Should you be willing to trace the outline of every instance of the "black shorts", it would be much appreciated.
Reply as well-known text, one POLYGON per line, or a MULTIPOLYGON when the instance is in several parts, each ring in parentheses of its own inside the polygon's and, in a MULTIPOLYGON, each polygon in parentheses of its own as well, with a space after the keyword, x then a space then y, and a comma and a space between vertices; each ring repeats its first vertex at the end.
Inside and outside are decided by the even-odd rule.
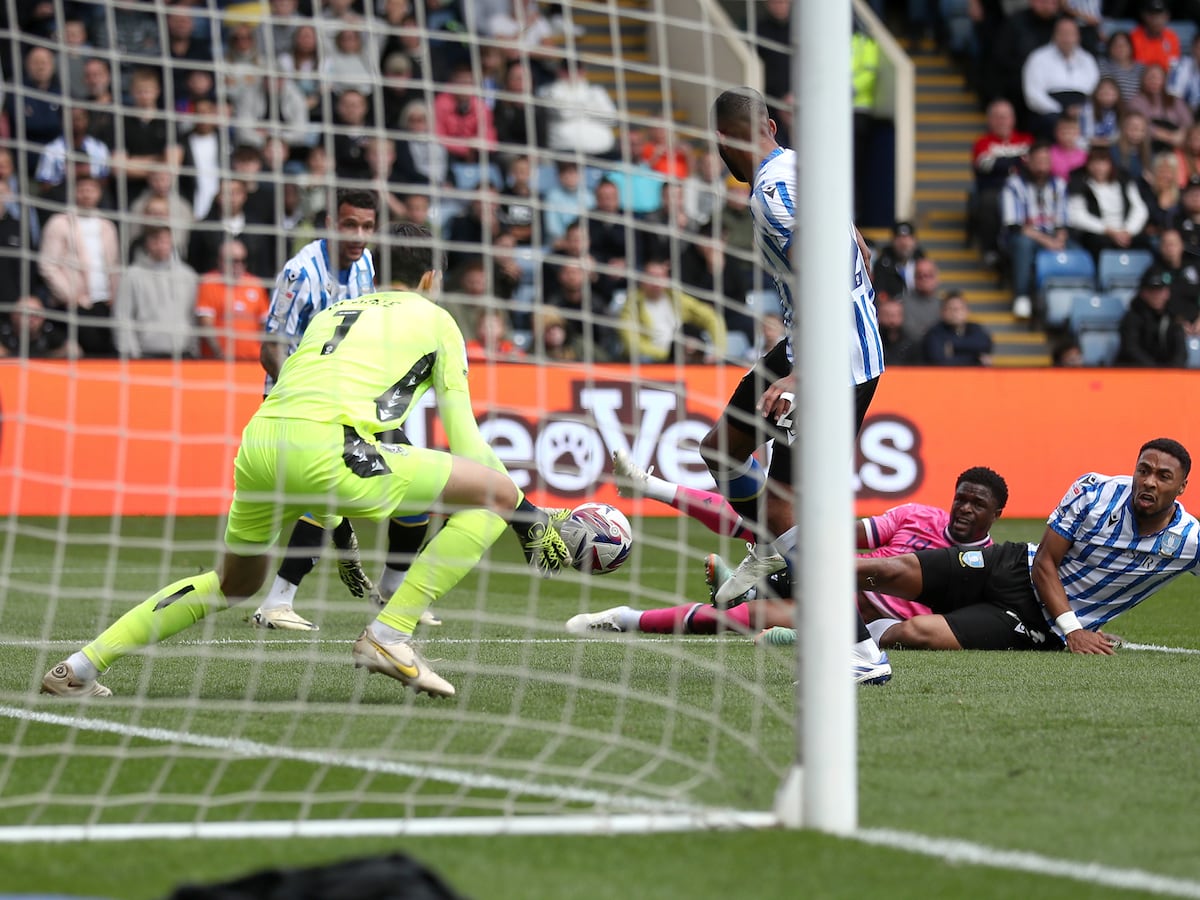
POLYGON ((861 430, 878 385, 879 376, 866 382, 855 386, 855 408, 856 420, 855 435, 859 434, 861 430))
POLYGON ((1028 544, 1009 542, 978 550, 963 550, 957 547, 920 551, 916 554, 922 570, 923 594, 915 599, 945 617, 960 645, 965 649, 994 650, 1061 650, 1064 644, 1049 627, 1042 606, 1033 589, 1028 562, 1028 544))
POLYGON ((745 374, 734 391, 725 407, 725 416, 730 427, 743 433, 757 435, 760 445, 771 439, 776 439, 767 476, 785 485, 792 484, 791 434, 765 419, 756 410, 756 406, 764 391, 774 382, 791 373, 792 365, 787 356, 787 340, 783 339, 757 361, 753 368, 745 374))

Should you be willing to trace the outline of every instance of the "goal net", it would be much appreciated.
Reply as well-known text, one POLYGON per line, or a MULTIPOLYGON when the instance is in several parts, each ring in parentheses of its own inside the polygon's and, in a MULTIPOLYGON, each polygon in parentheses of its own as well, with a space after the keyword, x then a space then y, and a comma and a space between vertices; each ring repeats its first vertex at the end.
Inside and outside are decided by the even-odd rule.
MULTIPOLYGON (((697 446, 751 361, 779 335, 777 299, 753 248, 744 187, 729 182, 712 143, 707 113, 718 92, 762 78, 747 7, 722 8, 711 0, 617 0, 542 4, 384 0, 43 3, 4 3, 3 245, 0 386, 0 645, 0 839, 647 829, 771 823, 774 795, 796 755, 793 652, 760 649, 724 623, 692 636, 681 612, 674 634, 569 635, 568 618, 611 608, 707 607, 706 554, 740 560, 741 545, 653 500, 619 497, 610 460, 616 450, 671 482, 702 491, 713 487, 697 446), (339 196, 364 189, 379 201, 369 242, 376 289, 392 285, 391 232, 399 222, 428 223, 446 260, 443 298, 470 342, 472 395, 482 432, 534 503, 555 508, 595 500, 619 506, 634 524, 631 556, 616 573, 536 579, 507 532, 466 580, 433 606, 442 623, 417 629, 424 654, 458 694, 441 703, 351 666, 350 645, 377 610, 345 591, 330 550, 296 590, 293 607, 320 631, 255 630, 248 618, 276 575, 255 598, 121 659, 100 678, 114 696, 86 700, 39 695, 42 675, 163 585, 213 567, 221 552, 238 438, 265 391, 259 346, 269 299, 286 300, 285 263, 310 242, 325 239, 330 294, 353 289, 337 271, 354 236, 339 221, 339 196), (666 288, 674 316, 646 304, 666 288)), ((364 568, 375 579, 387 557, 388 524, 356 521, 364 568)), ((430 397, 405 422, 413 444, 446 446, 430 397)))

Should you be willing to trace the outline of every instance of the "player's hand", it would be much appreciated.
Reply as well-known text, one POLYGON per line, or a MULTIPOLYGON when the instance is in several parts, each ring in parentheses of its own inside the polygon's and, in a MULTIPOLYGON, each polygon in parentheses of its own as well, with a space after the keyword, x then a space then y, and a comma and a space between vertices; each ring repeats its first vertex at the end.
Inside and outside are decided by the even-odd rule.
POLYGON ((1067 647, 1072 653, 1096 655, 1113 655, 1115 651, 1111 640, 1104 634, 1081 629, 1070 633, 1066 638, 1067 647))
POLYGON ((775 421, 788 412, 790 407, 790 400, 783 395, 788 394, 795 397, 797 383, 795 373, 790 373, 772 384, 765 390, 756 407, 763 417, 775 421))

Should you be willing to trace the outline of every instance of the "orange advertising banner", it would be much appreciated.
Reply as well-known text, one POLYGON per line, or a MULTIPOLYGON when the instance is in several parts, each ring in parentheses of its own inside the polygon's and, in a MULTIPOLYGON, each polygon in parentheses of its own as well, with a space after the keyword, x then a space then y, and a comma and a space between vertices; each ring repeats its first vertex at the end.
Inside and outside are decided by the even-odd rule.
MULTIPOLYGON (((859 440, 854 470, 858 514, 871 514, 905 501, 948 505, 957 473, 972 465, 988 465, 1003 474, 1011 489, 1006 516, 1044 518, 1077 476, 1092 471, 1115 475, 1130 472, 1140 444, 1153 437, 1173 436, 1195 452, 1200 446, 1200 422, 1182 413, 1186 398, 1200 390, 1200 373, 1177 371, 926 369, 893 369, 886 372, 859 440)), ((262 372, 254 363, 85 361, 77 363, 13 361, 0 364, 0 512, 7 515, 213 515, 225 512, 231 490, 232 463, 242 428, 261 400, 262 372)), ((619 446, 669 480, 704 489, 712 484, 695 447, 744 373, 733 367, 552 367, 497 365, 475 367, 470 380, 482 430, 521 486, 543 505, 572 505, 592 497, 647 515, 671 513, 660 503, 619 501, 611 485, 609 457, 619 446)), ((416 444, 445 446, 432 397, 425 397, 405 426, 416 444)), ((821 439, 820 429, 800 425, 802 439, 821 439)))

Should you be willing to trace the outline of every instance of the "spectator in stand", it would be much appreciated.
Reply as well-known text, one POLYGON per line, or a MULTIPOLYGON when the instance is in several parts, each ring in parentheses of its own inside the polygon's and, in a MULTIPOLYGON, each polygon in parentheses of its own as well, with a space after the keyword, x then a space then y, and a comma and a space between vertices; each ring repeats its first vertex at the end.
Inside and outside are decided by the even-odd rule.
POLYGON ((504 55, 499 47, 490 45, 482 45, 479 50, 480 60, 480 76, 479 85, 481 94, 488 109, 494 112, 494 108, 500 91, 504 90, 507 72, 507 63, 504 55))
POLYGON ((169 227, 164 224, 146 227, 143 244, 147 255, 128 267, 121 280, 113 307, 114 335, 117 353, 124 358, 176 358, 193 356, 195 352, 195 335, 194 331, 197 278, 193 269, 176 257, 169 227))
POLYGON ((306 99, 294 82, 280 74, 265 74, 256 82, 243 88, 233 99, 234 117, 234 141, 239 144, 261 148, 270 137, 278 137, 290 148, 307 148, 317 141, 318 133, 309 120, 309 110, 306 99))
POLYGON ((522 361, 526 354, 512 341, 512 331, 507 314, 502 309, 481 307, 476 310, 474 318, 473 337, 466 342, 467 361, 473 363, 491 361, 522 361))
POLYGON ((679 281, 682 288, 689 294, 715 307, 724 319, 727 334, 738 332, 745 336, 747 344, 752 344, 755 336, 755 320, 744 302, 751 285, 750 274, 744 267, 729 265, 725 255, 723 235, 714 232, 714 224, 710 222, 700 227, 694 238, 686 243, 680 258, 679 281))
POLYGON ((161 92, 160 75, 155 69, 139 68, 131 75, 130 90, 133 112, 122 117, 121 131, 124 141, 123 148, 115 149, 112 158, 112 169, 125 184, 124 193, 118 187, 118 200, 135 198, 146 188, 146 177, 153 168, 164 163, 178 167, 182 162, 183 151, 179 145, 169 140, 167 121, 159 107, 161 92))
POLYGON ((114 52, 114 58, 120 60, 117 95, 131 92, 131 76, 141 67, 162 65, 164 58, 160 37, 160 24, 156 2, 141 2, 134 4, 108 5, 112 12, 106 11, 93 20, 93 39, 96 46, 114 52))
POLYGON ((726 187, 725 169, 718 153, 714 151, 702 151, 697 154, 691 173, 683 184, 684 198, 684 206, 689 218, 698 225, 703 225, 712 221, 714 214, 724 203, 726 187))
POLYGON ((11 303, 23 295, 33 292, 37 287, 37 274, 32 254, 20 250, 36 251, 40 242, 41 233, 39 220, 27 194, 16 189, 17 180, 13 172, 12 153, 6 148, 0 148, 0 248, 6 248, 0 251, 0 303, 11 303))
POLYGON ((577 220, 569 225, 562 238, 544 262, 542 268, 542 283, 547 286, 556 284, 558 280, 558 268, 565 263, 578 263, 582 265, 585 277, 597 305, 607 307, 616 292, 624 286, 623 274, 601 273, 601 266, 590 251, 588 231, 584 220, 577 220))
POLYGON ((1186 185, 1187 181, 1194 175, 1200 174, 1200 122, 1189 127, 1185 135, 1183 143, 1174 153, 1177 159, 1178 181, 1180 186, 1186 185))
POLYGON ((190 72, 211 67, 213 62, 213 46, 211 40, 202 39, 196 32, 196 18, 185 10, 184 4, 180 3, 170 7, 166 17, 167 57, 170 61, 167 71, 171 76, 172 102, 188 94, 187 80, 190 72))
POLYGON ((1110 144, 1117 139, 1119 132, 1119 121, 1125 109, 1117 82, 1110 77, 1105 76, 1100 79, 1090 99, 1081 106, 1078 115, 1081 145, 1088 146, 1094 143, 1110 144))
POLYGON ((1200 105, 1200 32, 1193 39, 1188 56, 1182 57, 1169 74, 1167 90, 1171 95, 1181 98, 1195 114, 1200 105))
MULTIPOLYGON (((856 199, 869 195, 872 173, 871 158, 875 127, 875 111, 881 52, 878 43, 855 22, 851 39, 851 66, 853 122, 853 195, 856 199)), ((780 146, 791 146, 785 143, 780 146)))
POLYGON ((499 220, 504 231, 512 236, 516 244, 523 246, 543 246, 539 204, 532 182, 533 174, 532 164, 528 156, 512 157, 507 167, 504 189, 499 199, 499 220))
POLYGON ((651 363, 666 362, 694 362, 715 363, 725 355, 726 334, 723 320, 713 307, 672 286, 669 260, 660 257, 646 259, 621 312, 621 336, 628 359, 633 362, 651 363))
POLYGON ((1128 110, 1142 114, 1148 123, 1151 152, 1176 149, 1181 146, 1187 129, 1193 122, 1192 112, 1181 99, 1167 94, 1165 89, 1166 75, 1164 68, 1155 64, 1148 64, 1144 72, 1140 92, 1128 103, 1128 110))
POLYGON ((1144 66, 1134 58, 1132 42, 1127 32, 1119 31, 1114 33, 1108 38, 1106 54, 1098 59, 1099 69, 1102 77, 1110 78, 1118 84, 1123 101, 1131 100, 1140 89, 1144 66))
POLYGON ((1116 166, 1135 178, 1141 177, 1150 169, 1153 154, 1150 148, 1148 121, 1142 113, 1128 109, 1121 120, 1118 138, 1110 147, 1116 166))
POLYGON ((418 83, 413 80, 411 61, 405 54, 394 53, 384 59, 382 69, 382 116, 377 116, 383 127, 389 130, 398 130, 401 126, 401 117, 406 106, 414 100, 420 99, 422 95, 418 83))
POLYGON ((595 191, 596 205, 587 221, 588 240, 587 244, 591 253, 600 264, 619 268, 625 267, 629 251, 626 228, 622 211, 619 187, 606 177, 598 183, 595 191))
POLYGON ((264 29, 263 36, 266 53, 276 59, 291 46, 296 26, 292 20, 300 17, 300 7, 299 0, 269 0, 269 25, 264 29))
POLYGON ((588 189, 578 164, 572 160, 561 160, 556 163, 557 182, 543 196, 543 221, 545 242, 556 248, 564 235, 568 226, 578 221, 585 212, 594 208, 596 202, 594 193, 588 189))
POLYGON ((431 215, 432 206, 430 197, 427 193, 411 192, 400 195, 405 206, 405 221, 411 224, 418 225, 429 229, 431 234, 436 238, 439 233, 439 227, 433 221, 431 215))
MULTIPOLYGON (((725 181, 724 204, 714 218, 723 228, 726 235, 726 248, 729 259, 738 265, 754 270, 759 259, 754 236, 754 227, 749 208, 749 198, 750 186, 729 175, 725 181)), ((760 280, 763 274, 759 265, 758 274, 760 280)))
POLYGON ((223 157, 225 152, 224 135, 220 129, 221 119, 218 115, 215 101, 204 99, 197 102, 192 128, 184 141, 183 150, 183 159, 180 169, 184 174, 180 181, 180 194, 192 203, 194 221, 206 218, 212 208, 213 201, 219 190, 223 157))
POLYGON ((243 88, 251 87, 266 72, 273 68, 270 61, 264 58, 255 25, 245 21, 235 21, 228 26, 222 69, 224 76, 227 96, 236 96, 243 88))
POLYGON ((1051 174, 1050 146, 1044 142, 1037 142, 1031 148, 1022 168, 1009 177, 1002 195, 1002 243, 1012 263, 1012 281, 1014 293, 1013 314, 1019 319, 1028 319, 1033 311, 1031 294, 1034 259, 1040 249, 1059 251, 1068 246, 1066 184, 1051 174))
POLYGON ((398 184, 413 185, 443 186, 449 183, 449 155, 447 149, 432 133, 428 105, 422 100, 416 100, 407 105, 402 113, 401 134, 396 146, 397 158, 395 167, 398 184))
POLYGON ((1051 43, 1060 11, 1060 0, 1029 0, 1028 8, 1014 11, 1003 20, 992 46, 990 64, 985 67, 986 74, 984 94, 989 99, 1006 98, 1019 106, 1018 119, 1024 123, 1026 116, 1023 97, 1023 68, 1030 54, 1036 49, 1051 43))
POLYGON ((69 111, 64 112, 61 134, 45 146, 39 159, 35 175, 39 192, 44 195, 51 194, 61 203, 65 195, 68 167, 77 173, 84 169, 103 184, 107 183, 110 172, 110 148, 88 133, 89 119, 88 110, 81 106, 72 106, 69 111))
POLYGON ((697 225, 689 218, 683 202, 683 189, 681 184, 674 180, 663 182, 661 188, 661 202, 658 209, 637 218, 638 261, 643 262, 648 259, 673 259, 678 251, 678 246, 685 237, 696 233, 697 225))
POLYGON ((783 97, 790 92, 791 60, 791 18, 792 0, 767 0, 760 8, 757 4, 753 31, 756 38, 755 48, 763 64, 763 93, 769 102, 783 97))
POLYGON ((310 25, 301 25, 293 30, 289 48, 278 54, 277 62, 278 70, 286 75, 303 96, 310 116, 319 115, 321 100, 321 81, 320 76, 322 65, 320 42, 316 28, 310 25))
POLYGON ((533 316, 533 354, 543 360, 553 362, 580 362, 584 357, 584 351, 578 338, 572 339, 568 332, 565 318, 555 309, 543 307, 533 316))
POLYGON ((143 223, 148 203, 156 199, 166 206, 166 223, 170 226, 175 245, 175 251, 180 259, 186 259, 193 220, 192 207, 175 188, 175 172, 164 166, 152 170, 147 177, 147 189, 129 206, 133 223, 130 229, 131 241, 141 240, 145 227, 143 223))
POLYGON ((1102 38, 1103 24, 1103 0, 1063 0, 1062 13, 1071 16, 1079 26, 1081 45, 1095 57, 1103 52, 1104 44, 1102 38))
POLYGON ((1051 41, 1030 53, 1022 69, 1023 96, 1031 115, 1031 130, 1038 136, 1049 136, 1056 121, 1065 114, 1074 115, 1078 107, 1082 106, 1095 89, 1100 77, 1099 68, 1094 57, 1080 46, 1079 27, 1071 17, 1063 17, 1057 20, 1051 41))
POLYGON ((363 22, 357 15, 351 14, 341 17, 332 46, 324 57, 322 71, 325 83, 335 92, 361 88, 378 82, 377 61, 368 47, 363 22))
POLYGON ((686 142, 663 122, 658 122, 645 129, 644 134, 645 139, 640 149, 639 160, 651 170, 670 178, 682 181, 690 175, 689 151, 686 142))
POLYGON ((1145 177, 1136 180, 1148 213, 1148 219, 1145 232, 1151 238, 1158 237, 1165 229, 1173 228, 1179 208, 1182 192, 1179 182, 1179 159, 1175 153, 1161 153, 1156 155, 1145 177))
POLYGON ((471 163, 478 162, 482 151, 495 152, 497 139, 491 113, 479 92, 470 65, 457 66, 451 76, 448 89, 437 94, 434 100, 434 131, 454 162, 471 163))
POLYGON ((940 319, 926 333, 922 342, 924 361, 927 365, 944 366, 990 366, 993 342, 990 334, 982 325, 969 321, 968 304, 960 292, 952 290, 942 299, 940 319))
POLYGON ((1065 180, 1069 178, 1073 172, 1084 164, 1087 158, 1087 148, 1080 145, 1080 130, 1078 120, 1072 115, 1061 116, 1055 123, 1053 130, 1053 142, 1051 146, 1051 171, 1054 176, 1065 180))
POLYGON ((1195 261, 1190 261, 1185 257, 1183 239, 1179 232, 1169 228, 1160 235, 1157 263, 1170 277, 1170 296, 1167 309, 1189 336, 1200 334, 1200 265, 1195 261))
POLYGON ((999 261, 1000 199, 1006 180, 1020 165, 1033 143, 1033 137, 1027 133, 1016 130, 1016 114, 1009 100, 997 99, 990 103, 987 110, 988 133, 976 140, 973 149, 973 162, 975 179, 974 214, 979 244, 988 265, 994 265, 999 261))
POLYGON ((116 134, 114 112, 118 104, 112 93, 111 71, 107 61, 97 58, 92 58, 84 61, 83 74, 85 89, 85 98, 91 106, 89 110, 89 134, 99 140, 112 149, 116 134))
POLYGON ((921 344, 911 336, 905 325, 903 301, 883 299, 877 302, 877 317, 883 349, 885 366, 919 365, 923 362, 921 344))
POLYGON ((49 292, 50 306, 78 317, 77 339, 85 355, 111 355, 113 348, 111 325, 112 304, 118 289, 121 260, 117 230, 114 224, 98 214, 103 188, 97 179, 86 174, 76 177, 74 201, 65 212, 52 215, 46 222, 39 251, 38 270, 49 292))
POLYGON ((615 340, 613 328, 607 323, 608 304, 588 286, 588 276, 582 262, 569 262, 557 267, 555 283, 546 285, 542 306, 556 308, 565 320, 568 342, 577 344, 584 349, 584 359, 591 361, 608 361, 612 355, 610 351, 615 340))
POLYGON ((602 158, 615 158, 618 148, 614 127, 617 111, 615 104, 602 86, 589 83, 583 60, 563 58, 560 63, 555 80, 540 91, 539 96, 548 112, 547 133, 548 146, 551 150, 568 153, 577 152, 589 157, 602 158))
POLYGON ((546 111, 542 106, 532 103, 531 83, 529 69, 524 62, 517 61, 509 64, 505 74, 503 93, 496 101, 492 111, 494 126, 498 143, 503 151, 512 152, 514 148, 522 148, 545 144, 545 121, 546 111))
POLYGON ((23 119, 25 139, 28 143, 28 164, 33 171, 41 148, 62 133, 63 98, 57 72, 57 57, 50 49, 36 45, 25 53, 23 90, 7 91, 6 109, 10 123, 15 127, 18 118, 23 119))
POLYGON ((269 236, 250 232, 247 227, 255 225, 246 215, 247 188, 245 182, 239 178, 227 178, 222 181, 218 197, 207 217, 196 223, 189 242, 188 260, 195 270, 207 272, 217 268, 219 248, 227 239, 238 238, 245 244, 248 252, 248 267, 253 274, 263 278, 270 278, 274 273, 275 260, 269 236))
POLYGON ((913 286, 898 297, 904 308, 905 327, 909 337, 920 346, 926 332, 939 320, 941 313, 942 287, 939 268, 933 259, 926 257, 916 261, 913 286))
POLYGON ((9 315, 0 318, 0 358, 35 358, 78 359, 83 355, 77 344, 70 339, 64 323, 47 319, 42 302, 36 295, 25 295, 16 300, 9 315))
POLYGON ((370 127, 368 98, 361 90, 345 89, 338 95, 335 104, 335 133, 333 141, 335 167, 338 178, 366 180, 371 176, 365 157, 366 146, 369 140, 368 131, 370 127))
POLYGON ((1084 248, 1098 261, 1101 250, 1112 249, 1150 248, 1150 241, 1142 234, 1148 220, 1148 211, 1135 180, 1116 170, 1108 148, 1102 145, 1095 145, 1087 152, 1085 166, 1073 175, 1068 184, 1068 225, 1084 248))
POLYGON ((404 203, 401 184, 396 171, 396 146, 394 141, 387 137, 372 137, 367 141, 365 157, 370 174, 371 190, 383 199, 386 212, 381 217, 381 224, 406 221, 407 211, 404 203))
MULTIPOLYGON (((189 116, 194 116, 201 101, 215 99, 215 81, 212 72, 200 69, 194 69, 186 73, 185 80, 185 93, 175 96, 175 112, 189 116)), ((185 118, 181 122, 177 119, 179 134, 186 134, 191 123, 185 118)))
POLYGON ((1184 252, 1191 263, 1200 263, 1200 176, 1194 176, 1184 188, 1180 202, 1180 207, 1173 224, 1175 229, 1181 234, 1184 245, 1184 252))
POLYGON ((1147 67, 1158 66, 1165 72, 1170 70, 1180 58, 1181 50, 1178 36, 1169 26, 1170 14, 1165 0, 1144 0, 1141 11, 1140 24, 1134 28, 1131 34, 1134 58, 1147 67))
POLYGON ((1120 344, 1114 365, 1126 367, 1168 368, 1185 368, 1187 361, 1186 335, 1183 328, 1172 316, 1168 310, 1171 292, 1170 275, 1157 265, 1152 265, 1143 273, 1137 293, 1120 323, 1120 344))
POLYGON ((773 312, 769 312, 762 315, 758 322, 756 330, 757 338, 747 357, 749 361, 756 362, 788 336, 787 329, 780 314, 773 312))
POLYGON ((195 315, 200 337, 200 356, 207 358, 257 362, 260 358, 263 329, 269 312, 269 297, 260 280, 247 273, 247 249, 240 240, 230 239, 222 244, 218 253, 218 269, 203 275, 196 293, 195 315))
POLYGON ((60 69, 62 76, 63 88, 71 99, 85 99, 87 95, 83 74, 84 61, 93 54, 95 49, 89 42, 85 23, 78 19, 66 18, 59 32, 63 45, 60 69))
POLYGON ((252 146, 241 145, 235 148, 230 158, 230 166, 234 175, 245 185, 246 197, 244 208, 247 223, 256 225, 269 224, 276 224, 275 184, 264 173, 264 160, 259 150, 252 146))
POLYGON ((485 184, 481 186, 478 193, 465 210, 450 221, 447 238, 451 245, 447 252, 449 270, 453 272, 466 263, 481 258, 484 246, 490 246, 503 231, 498 212, 498 201, 495 189, 485 184))
POLYGON ((919 245, 913 222, 899 221, 893 225, 891 242, 882 249, 876 257, 870 278, 878 297, 885 299, 897 299, 907 290, 914 286, 917 261, 925 257, 925 252, 919 245))
POLYGON ((1052 351, 1052 366, 1059 368, 1070 368, 1081 367, 1084 361, 1081 347, 1077 339, 1073 335, 1062 339, 1055 345, 1052 351))

